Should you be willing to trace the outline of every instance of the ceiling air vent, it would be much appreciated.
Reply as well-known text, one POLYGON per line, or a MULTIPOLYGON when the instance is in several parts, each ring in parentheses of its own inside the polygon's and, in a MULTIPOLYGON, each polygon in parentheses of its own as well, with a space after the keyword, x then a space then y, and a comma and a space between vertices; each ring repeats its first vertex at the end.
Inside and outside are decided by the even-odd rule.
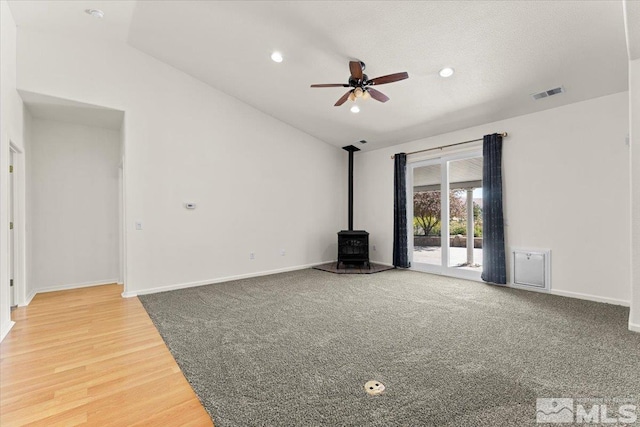
POLYGON ((534 100, 537 100, 551 96, 562 93, 566 90, 562 87, 563 86, 544 91, 537 93, 531 95, 534 100))

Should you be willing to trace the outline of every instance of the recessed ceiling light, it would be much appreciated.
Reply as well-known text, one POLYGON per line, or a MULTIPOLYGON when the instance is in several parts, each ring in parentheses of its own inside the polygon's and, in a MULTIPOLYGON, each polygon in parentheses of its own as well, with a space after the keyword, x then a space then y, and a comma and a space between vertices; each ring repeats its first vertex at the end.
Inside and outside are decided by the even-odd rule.
POLYGON ((445 67, 439 71, 439 75, 444 78, 452 76, 454 73, 454 69, 449 67, 445 67))
POLYGON ((86 13, 94 17, 98 18, 102 18, 104 17, 104 13, 102 10, 96 9, 86 9, 85 12, 86 13))
POLYGON ((353 113, 358 113, 360 112, 360 108, 356 105, 355 105, 351 107, 350 111, 353 113))
POLYGON ((272 53, 271 58, 273 61, 279 63, 283 61, 283 57, 281 53, 276 51, 272 53))

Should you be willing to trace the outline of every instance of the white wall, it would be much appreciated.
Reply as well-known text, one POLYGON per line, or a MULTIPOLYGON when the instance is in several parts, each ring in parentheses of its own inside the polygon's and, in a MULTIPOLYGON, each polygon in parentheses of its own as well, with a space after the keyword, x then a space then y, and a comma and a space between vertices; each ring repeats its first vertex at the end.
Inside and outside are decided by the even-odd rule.
POLYGON ((118 281, 119 271, 119 222, 118 181, 120 157, 120 131, 35 118, 32 122, 30 149, 29 189, 31 194, 30 202, 31 238, 31 287, 35 292, 93 284, 114 283, 118 281))
POLYGON ((179 71, 121 43, 81 39, 20 30, 18 36, 18 87, 24 90, 113 108, 125 111, 125 201, 126 261, 125 284, 127 295, 272 271, 277 271, 334 259, 336 255, 336 232, 345 226, 345 188, 346 152, 320 141, 194 79, 179 71), (189 211, 183 207, 184 202, 196 202, 197 210, 189 211), (143 222, 143 230, 135 231, 135 221, 143 222), (249 260, 249 252, 255 252, 256 260, 249 260), (286 250, 286 256, 280 256, 280 249, 286 250))
MULTIPOLYGON (((630 237, 626 226, 629 222, 629 150, 625 140, 628 128, 628 94, 624 92, 558 108, 488 124, 376 151, 357 153, 355 169, 355 222, 371 233, 371 244, 378 248, 371 255, 376 261, 392 263, 393 219, 393 162, 389 155, 479 138, 488 133, 508 131, 509 137, 505 139, 503 155, 504 194, 507 247, 550 248, 552 252, 552 286, 555 293, 628 305, 630 300, 630 237)), ((409 156, 410 161, 419 157, 409 156)))
MULTIPOLYGON (((3 0, 0 3, 0 194, 2 198, 0 204, 0 340, 6 335, 12 325, 10 316, 9 287, 9 267, 8 262, 9 240, 8 236, 9 224, 8 210, 9 178, 9 153, 10 141, 23 151, 22 108, 22 102, 16 90, 16 27, 7 3, 3 0)), ((24 223, 19 225, 24 228, 24 223)))
POLYGON ((632 299, 630 321, 630 329, 640 332, 640 59, 630 61, 630 90, 629 94, 630 110, 630 129, 632 144, 632 157, 631 161, 632 173, 632 190, 631 194, 632 204, 632 241, 633 245, 632 250, 632 299))

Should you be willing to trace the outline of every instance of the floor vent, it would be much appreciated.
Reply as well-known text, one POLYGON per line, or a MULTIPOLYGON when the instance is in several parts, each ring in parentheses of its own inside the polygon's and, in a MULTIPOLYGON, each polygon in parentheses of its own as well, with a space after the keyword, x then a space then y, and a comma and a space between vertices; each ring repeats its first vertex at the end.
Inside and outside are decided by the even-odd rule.
POLYGON ((565 89, 561 86, 562 87, 559 87, 544 91, 537 93, 531 94, 532 98, 535 100, 537 100, 551 96, 562 93, 564 93, 565 89))
POLYGON ((542 250, 522 249, 518 248, 511 251, 511 268, 512 286, 520 288, 548 292, 551 287, 550 281, 551 277, 550 270, 550 266, 551 250, 542 250))

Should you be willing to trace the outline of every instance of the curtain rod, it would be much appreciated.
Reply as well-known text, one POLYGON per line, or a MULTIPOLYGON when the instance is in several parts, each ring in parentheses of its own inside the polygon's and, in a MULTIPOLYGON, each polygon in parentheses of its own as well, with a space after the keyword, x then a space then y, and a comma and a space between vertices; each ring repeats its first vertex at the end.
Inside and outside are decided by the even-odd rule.
MULTIPOLYGON (((406 155, 410 155, 439 149, 441 150, 444 148, 470 143, 474 142, 483 141, 483 138, 478 138, 480 139, 475 139, 461 142, 452 144, 445 145, 437 147, 421 150, 406 153, 406 155)), ((504 133, 500 133, 500 134, 503 138, 508 136, 508 132, 502 132, 504 133)), ((395 155, 391 155, 391 159, 395 159, 395 155)))

